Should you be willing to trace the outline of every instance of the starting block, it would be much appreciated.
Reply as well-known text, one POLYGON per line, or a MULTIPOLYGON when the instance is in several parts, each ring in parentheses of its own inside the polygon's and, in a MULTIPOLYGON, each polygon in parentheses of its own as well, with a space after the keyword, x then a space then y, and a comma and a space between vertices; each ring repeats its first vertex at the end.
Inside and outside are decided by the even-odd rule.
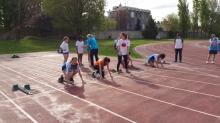
POLYGON ((31 91, 30 85, 28 84, 26 85, 24 85, 24 87, 17 85, 13 85, 12 90, 13 91, 15 91, 19 90, 29 95, 32 95, 33 93, 31 91))

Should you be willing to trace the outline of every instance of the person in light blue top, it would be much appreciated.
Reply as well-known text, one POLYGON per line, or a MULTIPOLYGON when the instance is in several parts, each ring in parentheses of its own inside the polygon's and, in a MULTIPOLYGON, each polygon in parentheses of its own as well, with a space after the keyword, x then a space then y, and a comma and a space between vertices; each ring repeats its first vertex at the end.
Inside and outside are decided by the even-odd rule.
POLYGON ((91 49, 90 52, 90 58, 92 68, 94 66, 94 62, 93 57, 94 55, 97 62, 99 60, 98 55, 98 49, 99 47, 96 40, 93 36, 94 35, 88 34, 87 37, 87 39, 88 37, 87 44, 83 46, 88 47, 89 45, 91 49))
POLYGON ((206 63, 207 65, 209 62, 209 60, 212 54, 213 54, 212 64, 214 64, 215 56, 217 54, 218 50, 218 45, 217 47, 218 42, 218 38, 214 36, 216 35, 215 34, 211 34, 211 37, 209 41, 210 42, 209 53, 206 63))

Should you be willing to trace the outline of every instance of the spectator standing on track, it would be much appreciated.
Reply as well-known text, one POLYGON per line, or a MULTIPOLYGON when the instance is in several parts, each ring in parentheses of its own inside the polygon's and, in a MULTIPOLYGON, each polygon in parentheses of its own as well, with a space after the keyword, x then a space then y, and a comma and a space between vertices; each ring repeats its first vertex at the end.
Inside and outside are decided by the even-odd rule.
POLYGON ((215 37, 215 34, 211 34, 211 37, 209 41, 210 42, 209 53, 206 63, 207 65, 209 62, 209 60, 212 54, 213 54, 212 64, 214 64, 215 56, 217 54, 218 50, 217 43, 218 45, 218 38, 215 37))
POLYGON ((94 55, 97 62, 99 60, 98 55, 98 49, 99 47, 96 40, 93 36, 94 35, 88 34, 87 37, 88 38, 86 46, 85 44, 84 47, 86 47, 90 46, 91 50, 90 51, 90 56, 91 66, 93 67, 94 66, 94 62, 93 57, 94 57, 94 55))
POLYGON ((126 72, 129 73, 130 73, 128 69, 128 63, 127 61, 129 53, 130 47, 130 41, 128 39, 128 35, 126 33, 123 32, 120 34, 120 38, 117 43, 118 57, 117 72, 119 74, 123 71, 119 71, 120 63, 121 65, 122 57, 123 57, 125 65, 126 72))
POLYGON ((179 61, 181 64, 182 60, 182 52, 184 47, 183 40, 180 36, 179 32, 176 36, 175 41, 174 39, 174 44, 175 58, 174 62, 177 62, 177 57, 179 53, 179 61))
POLYGON ((78 62, 80 66, 84 66, 82 63, 82 59, 84 51, 83 45, 84 46, 83 36, 80 35, 78 38, 78 41, 76 41, 76 51, 78 55, 78 62))
POLYGON ((69 39, 66 35, 63 39, 63 41, 61 45, 60 46, 60 50, 61 48, 64 58, 64 59, 63 63, 67 62, 69 55, 69 44, 68 46, 69 39))

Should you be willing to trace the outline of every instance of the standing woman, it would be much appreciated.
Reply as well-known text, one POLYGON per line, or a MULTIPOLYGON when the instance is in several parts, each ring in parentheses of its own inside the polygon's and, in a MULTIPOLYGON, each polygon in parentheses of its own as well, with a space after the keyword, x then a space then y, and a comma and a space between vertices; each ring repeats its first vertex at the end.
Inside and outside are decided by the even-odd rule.
POLYGON ((120 35, 120 38, 117 43, 118 57, 117 72, 119 75, 121 72, 120 70, 119 72, 119 67, 121 63, 122 59, 122 57, 123 57, 125 65, 126 72, 129 73, 130 73, 128 70, 128 61, 127 63, 130 47, 130 41, 128 39, 128 35, 126 33, 122 32, 120 35))
POLYGON ((63 41, 61 45, 60 46, 60 50, 61 48, 64 58, 64 59, 63 63, 67 62, 67 61, 69 54, 69 44, 68 46, 69 39, 66 35, 63 39, 63 41))
POLYGON ((93 57, 94 55, 97 62, 99 60, 98 55, 98 45, 96 39, 92 36, 94 35, 88 34, 87 37, 88 38, 87 43, 88 44, 84 45, 86 47, 90 46, 91 49, 90 54, 91 66, 93 67, 94 66, 94 62, 93 57))
POLYGON ((181 64, 182 60, 182 52, 184 47, 184 43, 182 42, 184 42, 182 38, 181 39, 179 32, 176 36, 175 41, 174 39, 174 44, 175 58, 174 62, 177 62, 177 57, 179 53, 179 61, 181 64))

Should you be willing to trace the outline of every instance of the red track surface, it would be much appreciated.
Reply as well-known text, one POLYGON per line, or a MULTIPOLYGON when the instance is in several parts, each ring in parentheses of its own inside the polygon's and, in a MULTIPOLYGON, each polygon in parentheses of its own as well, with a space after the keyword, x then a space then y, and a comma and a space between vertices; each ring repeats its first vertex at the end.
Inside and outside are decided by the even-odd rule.
MULTIPOLYGON (((63 58, 62 55, 52 52, 17 54, 22 58, 16 59, 11 59, 9 55, 0 55, 0 76, 1 80, 0 89, 0 122, 7 122, 11 123, 18 122, 42 122, 46 123, 67 122, 80 122, 89 123, 93 122, 122 123, 132 122, 147 123, 220 123, 220 71, 220 56, 218 53, 214 64, 205 64, 208 53, 207 42, 185 42, 185 47, 183 53, 183 63, 174 63, 173 43, 165 43, 137 46, 135 50, 143 55, 148 56, 154 53, 166 53, 165 61, 171 63, 163 68, 152 68, 141 65, 147 60, 134 60, 134 65, 141 68, 141 70, 131 70, 131 74, 125 74, 120 75, 113 73, 114 77, 112 80, 107 73, 107 79, 99 81, 88 76, 87 73, 92 71, 87 65, 86 54, 84 57, 85 68, 82 69, 84 80, 88 83, 83 86, 78 75, 74 78, 76 85, 65 89, 63 84, 59 84, 57 80, 61 73, 61 67, 63 58), (13 84, 20 84, 18 85, 30 84, 33 91, 34 95, 26 95, 20 91, 12 92, 11 89, 13 84)), ((117 60, 116 56, 111 58, 110 68, 116 68, 117 60)), ((70 57, 75 56, 75 54, 71 54, 70 57)))

